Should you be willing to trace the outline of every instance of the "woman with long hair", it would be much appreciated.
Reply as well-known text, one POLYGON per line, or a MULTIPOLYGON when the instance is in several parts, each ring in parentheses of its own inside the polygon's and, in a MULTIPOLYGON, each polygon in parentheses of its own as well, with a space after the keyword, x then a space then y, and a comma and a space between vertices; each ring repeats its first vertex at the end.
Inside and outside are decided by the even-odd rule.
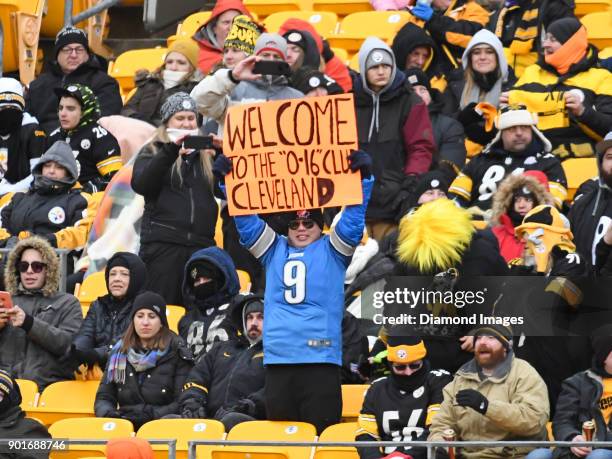
POLYGON ((195 150, 182 147, 185 137, 198 135, 196 103, 187 93, 175 93, 165 102, 161 109, 162 123, 152 140, 143 147, 135 160, 131 183, 133 190, 145 197, 145 207, 141 227, 141 239, 140 256, 148 268, 148 288, 160 294, 171 304, 182 304, 181 288, 184 264, 196 250, 215 245, 214 235, 218 211, 218 206, 213 194, 214 180, 212 172, 212 157, 215 153, 214 149, 195 150))
POLYGON ((172 414, 179 414, 178 398, 185 380, 193 364, 193 360, 190 351, 186 348, 182 339, 169 329, 166 314, 166 304, 161 296, 147 290, 134 299, 131 313, 132 319, 122 338, 113 347, 95 399, 95 416, 122 418, 131 421, 136 429, 146 422, 172 414))
POLYGON ((198 53, 198 45, 192 38, 175 40, 169 48, 162 65, 151 73, 145 70, 138 71, 135 76, 136 90, 132 96, 127 100, 121 112, 122 115, 142 120, 157 126, 162 124, 160 109, 169 96, 178 92, 190 93, 191 91, 204 76, 197 67, 198 53))

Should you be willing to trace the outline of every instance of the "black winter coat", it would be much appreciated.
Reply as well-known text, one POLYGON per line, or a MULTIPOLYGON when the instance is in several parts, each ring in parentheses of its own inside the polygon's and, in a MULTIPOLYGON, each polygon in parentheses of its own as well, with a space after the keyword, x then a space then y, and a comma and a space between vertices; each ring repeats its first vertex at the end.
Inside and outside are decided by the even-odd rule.
POLYGON ((73 343, 77 349, 85 350, 89 350, 93 349, 98 355, 98 362, 103 368, 107 361, 108 355, 113 346, 122 336, 128 327, 131 321, 131 301, 121 306, 114 303, 110 294, 107 294, 94 301, 90 307, 78 333, 73 340, 73 343))
POLYGON ((105 372, 96 395, 94 408, 96 417, 104 417, 117 411, 117 407, 136 406, 140 407, 143 414, 152 411, 153 416, 145 421, 157 419, 169 414, 178 414, 179 410, 178 398, 186 378, 193 365, 191 353, 184 344, 181 338, 174 334, 167 353, 159 359, 156 366, 139 374, 134 369, 128 360, 124 384, 107 381, 108 366, 105 372), (139 376, 143 381, 139 383, 139 376))
POLYGON ((134 164, 131 184, 133 189, 145 197, 145 207, 141 230, 141 243, 159 242, 177 244, 189 247, 207 247, 215 245, 214 236, 218 210, 218 206, 213 194, 212 187, 204 176, 198 157, 189 165, 183 160, 182 168, 183 180, 181 184, 177 173, 172 174, 173 166, 178 156, 179 146, 172 143, 155 142, 156 152, 151 144, 144 145, 134 164))
POLYGON ((198 82, 194 81, 187 81, 167 90, 164 89, 164 85, 160 78, 147 73, 148 77, 144 78, 137 73, 136 77, 136 84, 137 90, 127 102, 121 111, 121 115, 141 120, 157 126, 161 125, 162 122, 160 112, 160 108, 169 96, 178 92, 186 92, 188 95, 198 82))
MULTIPOLYGON (((17 439, 21 438, 28 439, 50 439, 51 437, 46 428, 41 424, 33 419, 25 418, 25 413, 16 405, 5 412, 0 414, 0 438, 6 438, 17 439)), ((0 452, 0 459, 43 459, 48 458, 48 453, 38 450, 12 450, 16 452, 9 451, 8 448, 3 448, 0 452)))
MULTIPOLYGON (((562 386, 562 390, 557 402, 555 415, 553 419, 553 432, 555 440, 562 441, 570 441, 577 435, 581 435, 583 421, 594 420, 596 426, 593 441, 612 441, 611 425, 606 425, 602 412, 599 406, 600 400, 603 390, 602 378, 591 370, 587 370, 574 375, 564 381, 562 386)), ((555 448, 554 453, 554 458, 576 458, 567 448, 555 448)))
POLYGON ((465 136, 464 129, 460 122, 448 116, 442 114, 443 105, 440 94, 437 90, 432 90, 432 101, 428 106, 433 132, 434 140, 437 148, 434 157, 434 161, 439 164, 442 162, 449 162, 455 165, 459 171, 464 167, 466 159, 465 136))
POLYGON ((59 121, 57 111, 58 101, 53 92, 54 88, 62 87, 69 84, 82 84, 88 86, 98 98, 102 116, 114 115, 119 113, 123 105, 119 90, 119 86, 116 80, 108 75, 100 57, 92 54, 89 60, 67 75, 63 73, 57 62, 50 63, 48 70, 44 72, 30 84, 29 90, 26 96, 26 111, 35 116, 45 132, 49 134, 59 126, 59 121))

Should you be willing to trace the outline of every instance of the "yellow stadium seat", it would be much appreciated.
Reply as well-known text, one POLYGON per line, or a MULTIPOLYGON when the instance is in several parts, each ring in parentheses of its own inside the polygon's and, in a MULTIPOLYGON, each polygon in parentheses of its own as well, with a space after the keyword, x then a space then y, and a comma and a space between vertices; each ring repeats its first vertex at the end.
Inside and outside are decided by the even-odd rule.
POLYGON ((581 184, 590 179, 598 175, 597 158, 571 158, 562 162, 562 166, 566 176, 568 187, 568 194, 566 199, 569 203, 572 201, 576 191, 581 184))
POLYGON ((601 50, 598 54, 599 58, 602 59, 612 57, 612 46, 611 46, 601 50))
MULTIPOLYGON (((149 440, 154 439, 167 439, 172 438, 177 440, 177 459, 187 459, 188 441, 193 440, 222 440, 225 435, 224 426, 220 421, 205 419, 161 419, 148 422, 139 429, 136 435, 137 437, 149 440)), ((168 447, 165 445, 152 445, 156 458, 161 459, 167 458, 168 447)), ((197 446, 196 457, 199 459, 209 458, 212 447, 208 446, 197 446)))
POLYGON ((135 87, 134 76, 137 70, 146 69, 150 71, 154 71, 164 63, 165 56, 168 48, 158 47, 156 48, 130 50, 123 53, 109 66, 108 73, 118 81, 122 95, 125 96, 135 87))
POLYGON ((341 21, 337 34, 327 36, 330 46, 343 48, 349 52, 357 52, 365 38, 369 36, 375 36, 390 43, 400 28, 410 20, 411 14, 406 11, 369 11, 365 12, 359 12, 350 14, 341 21))
POLYGON ((99 297, 107 294, 108 292, 106 285, 104 271, 99 271, 88 276, 80 286, 75 296, 77 297, 82 306, 89 307, 93 301, 94 301, 99 297))
MULTIPOLYGON (((318 440, 320 442, 350 442, 355 441, 355 433, 358 427, 358 422, 346 422, 329 426, 323 431, 318 440)), ((359 456, 355 447, 317 447, 313 459, 359 459, 359 456)))
POLYGON ((21 407, 23 411, 27 411, 37 406, 39 395, 37 383, 31 380, 21 379, 15 379, 18 385, 21 393, 22 399, 21 407))
POLYGON ((205 11, 192 14, 179 23, 175 34, 168 37, 167 41, 168 47, 175 41, 178 39, 191 38, 199 28, 207 22, 211 15, 211 11, 205 11))
POLYGON ((244 5, 251 13, 255 13, 260 20, 271 14, 281 11, 287 11, 312 10, 312 0, 244 0, 244 5))
MULTIPOLYGON (((227 440, 277 441, 292 442, 310 442, 316 439, 316 430, 313 425, 301 422, 275 421, 249 421, 237 425, 228 433, 227 440)), ((212 459, 242 459, 246 458, 257 459, 310 459, 312 447, 290 447, 280 446, 276 447, 250 446, 229 446, 222 448, 213 448, 211 455, 212 459)))
MULTIPOLYGON (((131 422, 125 419, 107 418, 95 418, 76 418, 60 420, 54 423, 48 429, 53 438, 88 439, 109 439, 133 436, 133 427, 131 422)), ((105 457, 106 444, 99 445, 70 445, 69 450, 59 451, 50 455, 50 459, 79 459, 85 456, 92 457, 105 457)))
POLYGON ((598 12, 607 11, 610 6, 610 0, 576 0, 575 5, 574 14, 579 18, 587 14, 598 12))
POLYGON ((38 405, 26 411, 46 425, 50 425, 57 421, 64 419, 71 418, 89 417, 94 416, 94 404, 96 394, 100 381, 96 380, 89 380, 85 381, 64 381, 53 383, 45 388, 39 398, 38 405))
POLYGON ((3 72, 10 72, 19 71, 21 83, 28 84, 34 79, 38 53, 39 36, 45 5, 45 0, 3 0, 0 4, 0 21, 3 27, 4 42, 2 52, 3 72))
POLYGON ((321 36, 326 37, 331 34, 335 33, 338 21, 337 13, 321 11, 284 11, 274 13, 266 17, 264 24, 269 32, 277 32, 285 21, 289 19, 300 19, 309 22, 321 36))
POLYGON ((373 7, 368 0, 313 0, 313 9, 316 11, 330 11, 336 13, 339 17, 343 17, 351 13, 373 11, 373 7))
MULTIPOLYGON (((46 12, 42 21, 41 30, 41 36, 55 38, 56 34, 63 28, 64 22, 64 0, 48 0, 47 5, 46 12)), ((73 16, 82 12, 87 9, 90 5, 91 0, 73 0, 73 5, 72 12, 73 16)), ((85 29, 87 24, 84 21, 74 25, 77 27, 85 29)))
POLYGON ((349 56, 346 50, 342 48, 332 48, 332 50, 335 56, 339 58, 344 63, 348 65, 349 61, 349 56))
POLYGON ((239 279, 240 285, 240 292, 243 293, 247 293, 251 291, 251 281, 249 273, 243 270, 237 270, 237 274, 239 279))
POLYGON ((357 385, 347 384, 342 386, 342 400, 343 404, 342 413, 342 418, 345 419, 353 420, 358 417, 362 407, 365 393, 369 387, 369 385, 357 385))
POLYGON ((178 324, 180 320, 185 314, 185 308, 181 306, 177 305, 167 305, 166 310, 167 319, 168 319, 169 328, 173 331, 178 334, 178 324))
POLYGON ((612 46, 612 13, 607 11, 603 12, 596 12, 588 14, 579 19, 586 28, 589 42, 593 44, 598 48, 601 49, 612 46))

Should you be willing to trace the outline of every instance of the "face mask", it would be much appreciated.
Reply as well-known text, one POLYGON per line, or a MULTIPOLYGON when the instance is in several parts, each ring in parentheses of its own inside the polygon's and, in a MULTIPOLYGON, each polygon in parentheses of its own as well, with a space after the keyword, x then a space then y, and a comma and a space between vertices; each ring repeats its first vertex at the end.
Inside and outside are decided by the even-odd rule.
POLYGON ((199 135, 199 131, 197 128, 192 130, 180 129, 169 128, 165 131, 172 142, 176 142, 179 139, 185 136, 195 136, 199 135))
POLYGON ((0 135, 7 135, 18 130, 22 123, 23 113, 21 110, 14 108, 7 108, 0 111, 0 135))
POLYGON ((172 88, 176 86, 183 81, 186 76, 189 72, 183 71, 162 70, 162 75, 164 88, 167 90, 172 88))
POLYGON ((193 288, 194 294, 197 299, 203 300, 209 297, 218 291, 217 282, 214 280, 209 280, 211 281, 199 285, 193 288))

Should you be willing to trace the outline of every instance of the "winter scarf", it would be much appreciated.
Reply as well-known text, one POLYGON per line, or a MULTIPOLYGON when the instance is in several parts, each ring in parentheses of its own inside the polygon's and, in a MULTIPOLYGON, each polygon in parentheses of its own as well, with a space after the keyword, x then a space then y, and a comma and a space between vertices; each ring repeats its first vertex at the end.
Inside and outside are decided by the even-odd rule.
POLYGON ((108 366, 106 383, 117 383, 121 384, 125 383, 127 364, 129 362, 137 373, 141 373, 156 366, 159 359, 167 353, 168 348, 162 351, 157 349, 149 350, 144 350, 132 348, 128 350, 127 354, 120 352, 123 340, 119 340, 112 349, 108 366))

